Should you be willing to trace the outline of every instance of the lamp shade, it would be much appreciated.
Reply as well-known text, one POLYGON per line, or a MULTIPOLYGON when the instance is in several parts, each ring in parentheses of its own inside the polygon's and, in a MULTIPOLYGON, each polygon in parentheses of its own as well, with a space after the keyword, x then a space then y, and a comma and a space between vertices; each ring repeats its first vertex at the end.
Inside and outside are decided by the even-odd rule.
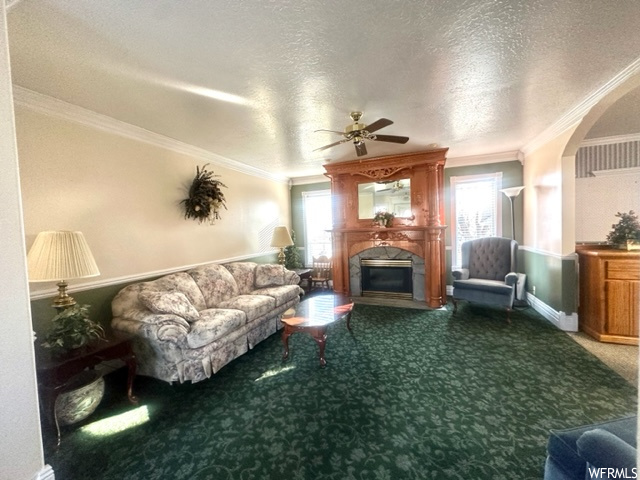
POLYGON ((515 187, 512 187, 499 190, 508 197, 513 198, 517 197, 520 193, 525 187, 523 186, 519 186, 515 187))
POLYGON ((271 247, 275 247, 282 248, 293 245, 294 243, 288 231, 286 226, 277 226, 274 230, 272 239, 271 243, 271 247))
POLYGON ((85 238, 81 232, 61 231, 45 231, 38 234, 27 256, 29 281, 33 282, 56 281, 96 276, 100 273, 85 238))

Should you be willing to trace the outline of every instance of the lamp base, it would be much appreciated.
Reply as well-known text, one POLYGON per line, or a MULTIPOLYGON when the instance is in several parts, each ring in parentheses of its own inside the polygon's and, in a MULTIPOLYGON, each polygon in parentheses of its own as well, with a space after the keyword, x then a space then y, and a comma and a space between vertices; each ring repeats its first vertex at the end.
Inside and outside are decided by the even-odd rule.
POLYGON ((282 265, 286 264, 285 263, 286 256, 284 252, 284 247, 280 247, 280 251, 278 255, 278 263, 282 265))
POLYGON ((61 311, 76 304, 76 301, 72 297, 67 294, 66 289, 68 285, 64 280, 57 283, 58 289, 58 295, 54 298, 52 306, 54 308, 61 311))

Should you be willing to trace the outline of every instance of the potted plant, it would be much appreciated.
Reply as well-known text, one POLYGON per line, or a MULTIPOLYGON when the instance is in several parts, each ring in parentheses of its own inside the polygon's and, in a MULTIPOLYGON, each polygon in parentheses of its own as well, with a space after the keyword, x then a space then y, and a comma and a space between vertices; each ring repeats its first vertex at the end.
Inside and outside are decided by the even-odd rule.
POLYGON ((381 226, 386 227, 391 227, 395 215, 392 213, 384 211, 378 211, 375 215, 373 221, 381 226))
POLYGON ((67 351, 81 347, 94 340, 105 340, 105 333, 101 325, 93 321, 89 317, 90 305, 80 305, 76 304, 61 311, 52 319, 53 327, 46 337, 42 345, 44 348, 51 349, 57 353, 63 353, 67 351))
POLYGON ((612 224, 612 229, 606 237, 608 243, 617 247, 617 248, 629 250, 636 249, 640 249, 640 221, 637 214, 632 210, 627 213, 618 212, 615 216, 620 218, 617 224, 612 224))
POLYGON ((288 246, 284 248, 285 258, 285 267, 289 270, 299 269, 303 268, 303 265, 298 248, 295 244, 296 238, 295 232, 292 229, 291 234, 291 238, 295 245, 288 246))

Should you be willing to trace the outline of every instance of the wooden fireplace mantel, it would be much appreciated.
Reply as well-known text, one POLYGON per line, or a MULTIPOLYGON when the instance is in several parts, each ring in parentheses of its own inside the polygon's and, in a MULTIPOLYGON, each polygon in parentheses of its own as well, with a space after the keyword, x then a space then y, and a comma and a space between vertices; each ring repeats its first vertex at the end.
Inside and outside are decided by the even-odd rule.
POLYGON ((444 242, 444 180, 444 169, 447 147, 421 152, 330 164, 325 165, 326 174, 331 180, 333 216, 333 275, 334 291, 350 295, 349 268, 349 258, 365 249, 380 246, 391 246, 407 250, 423 258, 425 262, 425 300, 430 307, 437 308, 446 304, 446 290, 444 242), (398 180, 409 177, 411 188, 411 217, 394 219, 393 226, 389 228, 373 227, 371 219, 365 220, 358 219, 358 184, 381 180, 398 180))

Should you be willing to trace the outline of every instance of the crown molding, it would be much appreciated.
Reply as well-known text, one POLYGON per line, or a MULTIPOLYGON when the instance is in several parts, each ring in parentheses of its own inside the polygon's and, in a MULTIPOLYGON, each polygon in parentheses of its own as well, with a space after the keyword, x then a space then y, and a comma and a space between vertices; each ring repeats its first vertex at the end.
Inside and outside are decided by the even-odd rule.
POLYGON ((291 185, 305 185, 319 183, 329 183, 330 179, 324 175, 312 175, 314 176, 296 177, 291 177, 291 185))
POLYGON ((585 147, 605 145, 624 143, 636 141, 640 141, 640 132, 635 134, 630 134, 613 136, 588 139, 583 140, 580 144, 580 147, 585 147))
POLYGON ((445 168, 450 168, 468 166, 480 165, 494 163, 498 163, 517 160, 522 163, 524 158, 521 151, 511 151, 469 156, 455 157, 448 157, 446 161, 445 168))
POLYGON ((521 148, 522 152, 527 155, 539 148, 569 129, 582 121, 584 117, 601 99, 614 90, 640 71, 640 56, 637 59, 602 86, 593 91, 584 99, 562 116, 554 123, 531 141, 521 148))
POLYGON ((43 114, 67 120, 112 134, 131 139, 193 157, 249 175, 281 183, 289 184, 289 177, 273 174, 247 165, 200 148, 113 118, 55 98, 48 96, 14 84, 13 88, 15 104, 43 114))

